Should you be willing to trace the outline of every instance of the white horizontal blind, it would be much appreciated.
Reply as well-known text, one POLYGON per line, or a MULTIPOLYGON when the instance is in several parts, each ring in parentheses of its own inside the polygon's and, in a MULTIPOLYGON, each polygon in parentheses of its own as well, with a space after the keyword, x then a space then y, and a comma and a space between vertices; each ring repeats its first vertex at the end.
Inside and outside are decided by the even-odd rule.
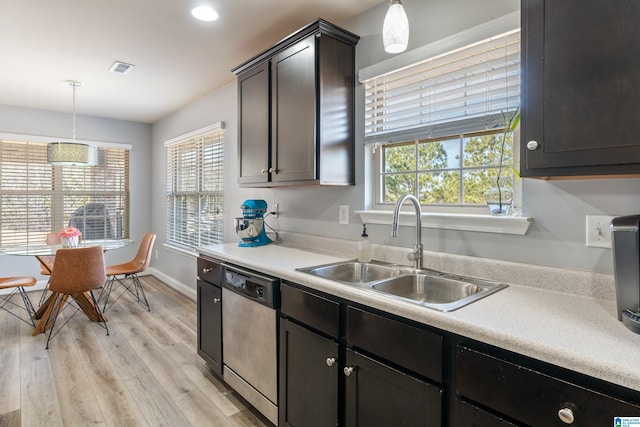
POLYGON ((91 167, 65 167, 59 169, 60 179, 56 175, 55 188, 62 187, 56 194, 60 195, 61 207, 65 218, 69 218, 69 225, 75 226, 81 230, 84 239, 124 238, 129 236, 129 150, 106 148, 99 148, 99 161, 97 166, 91 167))
POLYGON ((84 208, 89 202, 104 206, 103 213, 88 220, 84 217, 82 223, 74 222, 83 232, 84 238, 90 238, 94 234, 93 224, 101 224, 103 230, 110 229, 111 233, 99 237, 129 238, 129 149, 111 148, 99 148, 100 165, 93 167, 55 167, 47 164, 47 144, 39 141, 28 141, 0 139, 0 245, 20 245, 34 243, 44 243, 46 234, 52 232, 57 232, 71 223, 74 211, 84 208))
POLYGON ((223 130, 220 128, 205 134, 167 145, 167 241, 180 247, 190 248, 223 242, 223 193, 224 147, 223 130))
POLYGON ((365 143, 389 143, 441 137, 488 130, 504 126, 503 113, 515 110, 520 102, 520 29, 515 29, 418 62, 414 64, 365 80, 365 143))

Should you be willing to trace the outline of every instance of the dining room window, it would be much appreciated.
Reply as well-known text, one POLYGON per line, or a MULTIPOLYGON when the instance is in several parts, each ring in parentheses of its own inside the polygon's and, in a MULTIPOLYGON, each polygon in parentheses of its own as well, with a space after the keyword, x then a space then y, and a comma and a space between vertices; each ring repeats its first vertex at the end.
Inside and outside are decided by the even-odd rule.
POLYGON ((223 243, 224 214, 223 205, 224 198, 223 189, 224 155, 224 124, 220 122, 213 125, 170 140, 166 142, 167 176, 166 201, 167 243, 180 248, 192 250, 200 246, 223 243))
POLYGON ((130 146, 122 144, 98 144, 98 165, 89 167, 77 166, 54 166, 47 163, 47 143, 44 137, 18 137, 14 138, 0 138, 0 245, 5 246, 44 243, 47 233, 57 232, 70 225, 79 226, 85 239, 96 238, 129 238, 129 168, 130 146), (99 224, 103 231, 99 236, 92 224, 99 224))

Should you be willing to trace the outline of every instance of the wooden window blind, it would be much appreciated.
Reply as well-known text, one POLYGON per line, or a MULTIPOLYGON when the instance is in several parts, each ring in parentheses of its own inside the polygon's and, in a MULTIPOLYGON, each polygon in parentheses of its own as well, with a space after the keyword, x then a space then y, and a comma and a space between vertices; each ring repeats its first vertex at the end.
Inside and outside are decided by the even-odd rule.
POLYGON ((219 123, 200 132, 181 137, 167 142, 167 242, 182 248, 193 249, 201 246, 223 242, 224 216, 223 205, 224 141, 223 124, 219 123))

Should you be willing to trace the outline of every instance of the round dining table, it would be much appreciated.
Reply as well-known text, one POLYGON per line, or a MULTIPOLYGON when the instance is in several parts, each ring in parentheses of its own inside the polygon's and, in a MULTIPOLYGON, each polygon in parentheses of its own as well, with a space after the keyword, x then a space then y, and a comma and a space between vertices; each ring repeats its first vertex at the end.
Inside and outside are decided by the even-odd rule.
MULTIPOLYGON (((43 243, 38 243, 34 244, 9 246, 0 246, 0 252, 7 255, 28 256, 35 256, 44 268, 48 270, 49 274, 53 271, 54 256, 57 250, 64 247, 61 245, 50 245, 43 243)), ((126 239, 99 239, 95 240, 83 240, 75 247, 82 248, 97 246, 101 246, 105 252, 107 251, 126 247, 132 244, 132 240, 126 239)), ((89 318, 94 321, 106 321, 106 316, 94 307, 92 298, 85 293, 71 296, 78 302, 78 305, 89 318)), ((33 317, 40 320, 36 325, 32 335, 36 335, 43 332, 51 326, 47 320, 49 316, 45 316, 46 311, 51 309, 51 304, 53 295, 51 295, 36 311, 33 317)))

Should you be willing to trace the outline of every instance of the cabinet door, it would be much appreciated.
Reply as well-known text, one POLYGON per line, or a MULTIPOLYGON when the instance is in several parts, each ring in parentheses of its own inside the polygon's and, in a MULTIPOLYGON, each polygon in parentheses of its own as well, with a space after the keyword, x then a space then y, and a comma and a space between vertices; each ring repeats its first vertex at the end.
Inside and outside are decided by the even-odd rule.
POLYGON ((197 280, 197 294, 198 326, 197 332, 198 344, 198 353, 218 375, 222 375, 222 321, 221 300, 222 296, 220 288, 202 280, 197 280))
POLYGON ((279 425, 299 427, 332 426, 338 425, 338 380, 339 376, 338 349, 337 343, 312 332, 286 319, 282 319, 281 323, 280 344, 280 378, 279 425))
POLYGON ((272 60, 272 163, 274 171, 271 177, 273 182, 312 180, 316 178, 316 136, 317 113, 315 43, 315 34, 298 42, 275 56, 272 60))
POLYGON ((238 133, 239 184, 258 183, 266 183, 269 178, 269 135, 270 131, 269 122, 270 118, 269 113, 269 62, 267 61, 247 71, 238 77, 238 98, 239 102, 238 111, 239 122, 238 133))
POLYGON ((398 371, 354 351, 348 348, 345 373, 350 373, 346 379, 346 426, 374 427, 379 426, 440 426, 442 410, 442 393, 441 389, 398 371))
POLYGON ((521 176, 609 174, 640 172, 640 99, 637 95, 637 87, 640 80, 640 41, 637 26, 640 21, 640 4, 635 0, 620 0, 604 3, 598 0, 528 0, 522 2, 523 94, 522 121, 521 176), (537 141, 537 149, 532 149, 530 141, 537 141))

